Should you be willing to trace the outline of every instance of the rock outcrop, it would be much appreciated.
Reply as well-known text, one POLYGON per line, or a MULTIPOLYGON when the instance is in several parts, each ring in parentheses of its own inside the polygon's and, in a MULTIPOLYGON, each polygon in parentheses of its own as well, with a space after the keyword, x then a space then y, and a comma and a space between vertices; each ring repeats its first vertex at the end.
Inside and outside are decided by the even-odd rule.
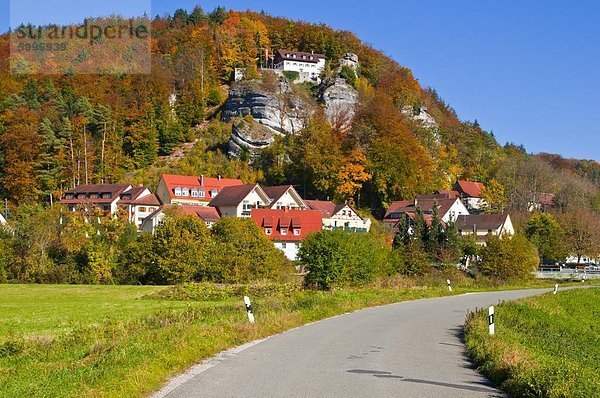
POLYGON ((324 105, 326 117, 331 124, 340 128, 345 129, 349 128, 351 122, 356 110, 356 106, 358 102, 358 93, 344 78, 336 77, 331 79, 327 79, 322 85, 318 92, 318 101, 324 105))
POLYGON ((434 129, 438 127, 438 123, 427 111, 427 107, 422 106, 416 109, 411 106, 407 105, 402 108, 402 113, 407 116, 421 126, 421 127, 434 129))
POLYGON ((234 121, 232 127, 232 132, 229 141, 229 156, 240 157, 245 151, 249 154, 250 158, 254 158, 263 150, 274 142, 275 132, 271 129, 263 125, 252 120, 250 121, 243 119, 237 121, 234 121))
POLYGON ((229 92, 229 96, 224 106, 222 120, 227 122, 236 117, 242 117, 249 115, 257 122, 281 134, 288 134, 297 132, 303 128, 304 121, 311 111, 312 107, 293 93, 287 80, 274 74, 265 73, 263 81, 251 80, 243 80, 233 85, 229 92))

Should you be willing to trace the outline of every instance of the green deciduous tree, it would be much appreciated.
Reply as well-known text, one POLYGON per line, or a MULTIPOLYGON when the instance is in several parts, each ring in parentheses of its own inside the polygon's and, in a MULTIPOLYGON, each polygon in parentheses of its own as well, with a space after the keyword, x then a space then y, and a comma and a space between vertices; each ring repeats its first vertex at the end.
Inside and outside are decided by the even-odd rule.
POLYGON ((513 238, 506 237, 502 238, 495 236, 489 236, 486 247, 482 250, 480 270, 483 275, 505 281, 528 279, 533 278, 533 271, 535 271, 539 263, 539 259, 536 248, 524 235, 516 234, 513 238))
POLYGON ((525 233, 528 239, 537 247, 540 258, 544 262, 548 260, 557 261, 563 261, 568 254, 566 249, 564 232, 562 228, 552 215, 545 213, 533 213, 529 219, 525 228, 525 233))

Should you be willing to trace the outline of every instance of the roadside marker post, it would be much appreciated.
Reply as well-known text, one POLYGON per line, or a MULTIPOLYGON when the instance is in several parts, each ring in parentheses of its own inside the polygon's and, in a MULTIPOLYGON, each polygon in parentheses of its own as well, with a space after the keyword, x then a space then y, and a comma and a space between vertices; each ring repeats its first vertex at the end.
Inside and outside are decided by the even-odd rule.
POLYGON ((451 293, 452 291, 451 283, 449 279, 447 279, 447 283, 448 289, 451 293))
POLYGON ((488 315, 489 333, 490 335, 494 335, 495 334, 494 315, 494 306, 490 306, 489 308, 488 315))
POLYGON ((250 300, 248 296, 244 296, 244 302, 246 307, 247 315, 248 313, 248 318, 250 323, 255 323, 254 315, 253 314, 250 300))
POLYGON ((553 294, 556 295, 558 290, 558 284, 555 284, 554 287, 553 294))

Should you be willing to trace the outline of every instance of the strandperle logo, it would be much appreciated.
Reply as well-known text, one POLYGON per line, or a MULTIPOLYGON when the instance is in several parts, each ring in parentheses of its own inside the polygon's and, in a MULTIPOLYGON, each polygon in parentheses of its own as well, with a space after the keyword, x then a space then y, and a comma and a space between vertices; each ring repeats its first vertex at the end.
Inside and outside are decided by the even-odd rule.
POLYGON ((147 17, 125 19, 117 16, 103 18, 86 19, 83 23, 72 25, 49 25, 43 26, 21 25, 12 31, 10 37, 10 65, 12 73, 27 74, 147 74, 151 72, 151 50, 150 46, 151 24, 147 17))

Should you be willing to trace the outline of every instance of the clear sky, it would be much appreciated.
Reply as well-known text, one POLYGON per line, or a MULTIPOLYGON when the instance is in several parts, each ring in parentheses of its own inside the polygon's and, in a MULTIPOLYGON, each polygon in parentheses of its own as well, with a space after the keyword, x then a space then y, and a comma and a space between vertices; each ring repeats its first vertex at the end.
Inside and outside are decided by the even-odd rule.
MULTIPOLYGON (((560 153, 568 157, 600 159, 600 1, 578 1, 508 0, 502 1, 392 0, 305 0, 301 1, 271 0, 204 1, 192 0, 152 0, 150 15, 171 13, 178 8, 192 9, 197 3, 208 12, 218 5, 233 9, 264 11, 273 15, 329 24, 335 28, 353 31, 363 40, 412 70, 423 86, 431 86, 453 106, 462 120, 478 120, 482 127, 493 132, 501 143, 510 142, 524 144, 528 151, 560 153)), ((63 23, 77 21, 86 16, 120 13, 126 15, 148 9, 149 0, 14 0, 14 20, 24 19, 34 23, 48 22, 63 23)), ((3 31, 9 26, 9 0, 0 0, 5 12, 0 24, 3 31)))

